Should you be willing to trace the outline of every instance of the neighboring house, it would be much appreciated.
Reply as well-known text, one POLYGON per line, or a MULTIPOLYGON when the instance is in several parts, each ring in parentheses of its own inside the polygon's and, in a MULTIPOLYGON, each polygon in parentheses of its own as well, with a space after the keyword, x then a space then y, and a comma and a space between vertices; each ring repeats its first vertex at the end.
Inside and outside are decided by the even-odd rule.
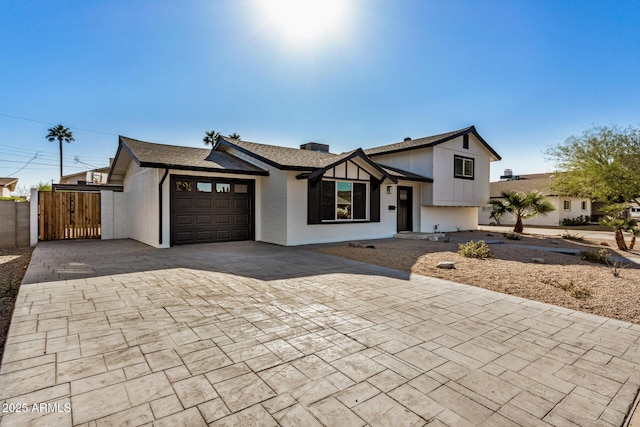
POLYGON ((110 168, 109 166, 106 167, 98 168, 86 171, 79 172, 72 174, 62 176, 59 182, 61 184, 77 184, 81 185, 90 184, 88 185, 95 184, 97 185, 102 184, 106 184, 106 178, 108 175, 110 168))
POLYGON ((629 211, 630 215, 630 217, 639 221, 640 221, 640 205, 639 205, 635 202, 631 202, 629 211))
POLYGON ((10 197, 12 192, 15 191, 18 182, 18 178, 6 178, 0 177, 0 197, 10 197))
MULTIPOLYGON (((500 199, 503 192, 517 191, 527 194, 533 191, 541 192, 554 207, 554 211, 550 212, 545 216, 536 216, 524 220, 524 225, 553 226, 560 226, 565 218, 573 219, 581 216, 590 218, 592 210, 590 199, 559 195, 551 189, 556 173, 550 173, 532 174, 515 176, 511 174, 510 170, 506 170, 502 181, 490 182, 490 189, 491 199, 500 199)), ((492 206, 488 204, 478 210, 478 224, 485 224, 497 223, 495 219, 491 218, 492 206)), ((513 215, 505 214, 500 220, 500 224, 515 225, 516 219, 513 215)))
POLYGON ((397 231, 447 231, 477 228, 477 210, 489 197, 489 162, 501 159, 472 126, 457 131, 364 150, 359 148, 339 155, 330 153, 327 145, 315 143, 304 144, 298 149, 241 141, 224 137, 210 150, 149 143, 121 136, 117 152, 109 174, 109 183, 124 185, 123 199, 117 203, 128 223, 128 237, 156 247, 167 247, 174 244, 242 240, 255 240, 284 245, 292 245, 392 237, 397 231))

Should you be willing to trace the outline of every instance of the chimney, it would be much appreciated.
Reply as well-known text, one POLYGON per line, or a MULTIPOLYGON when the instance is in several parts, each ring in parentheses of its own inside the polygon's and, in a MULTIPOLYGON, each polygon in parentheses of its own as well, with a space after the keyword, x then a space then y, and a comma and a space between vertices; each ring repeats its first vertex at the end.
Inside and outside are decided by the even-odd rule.
POLYGON ((405 142, 410 141, 413 139, 410 137, 405 137, 403 141, 405 142))
POLYGON ((306 150, 320 152, 328 153, 329 151, 329 145, 315 142, 307 142, 309 143, 301 144, 299 149, 306 150))

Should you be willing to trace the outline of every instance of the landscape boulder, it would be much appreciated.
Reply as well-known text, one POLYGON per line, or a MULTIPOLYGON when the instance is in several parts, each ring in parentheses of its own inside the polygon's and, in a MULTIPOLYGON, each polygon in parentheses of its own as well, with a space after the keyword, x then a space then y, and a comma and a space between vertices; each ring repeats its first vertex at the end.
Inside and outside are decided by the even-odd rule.
POLYGON ((454 262, 448 261, 440 261, 442 262, 438 262, 436 266, 437 268, 446 269, 455 269, 454 262))

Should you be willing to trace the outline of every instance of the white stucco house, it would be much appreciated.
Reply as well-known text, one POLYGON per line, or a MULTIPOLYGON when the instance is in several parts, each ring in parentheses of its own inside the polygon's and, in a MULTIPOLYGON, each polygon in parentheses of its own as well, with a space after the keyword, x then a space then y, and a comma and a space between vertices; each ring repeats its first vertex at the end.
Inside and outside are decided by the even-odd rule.
MULTIPOLYGON (((560 195, 555 191, 551 189, 556 173, 547 173, 520 175, 514 175, 505 173, 504 180, 490 183, 490 199, 499 199, 503 192, 517 191, 527 194, 533 191, 542 193, 555 209, 546 216, 537 216, 524 220, 524 225, 551 226, 561 226, 564 218, 591 217, 592 213, 592 204, 590 199, 560 195)), ((493 205, 487 204, 478 210, 478 224, 488 224, 495 223, 494 219, 490 217, 493 205)), ((500 224, 509 225, 515 224, 516 220, 515 216, 507 214, 500 219, 500 224)))
POLYGON ((241 240, 254 240, 289 246, 305 244, 391 237, 399 231, 448 231, 477 228, 477 211, 489 198, 489 163, 501 158, 472 127, 419 139, 407 138, 402 142, 339 154, 330 153, 327 145, 315 143, 303 144, 300 149, 261 144, 222 137, 212 149, 182 147, 145 142, 121 136, 117 152, 109 172, 109 183, 123 185, 123 193, 113 193, 109 201, 118 230, 111 233, 112 238, 132 238, 156 247, 168 247, 176 244, 241 240))

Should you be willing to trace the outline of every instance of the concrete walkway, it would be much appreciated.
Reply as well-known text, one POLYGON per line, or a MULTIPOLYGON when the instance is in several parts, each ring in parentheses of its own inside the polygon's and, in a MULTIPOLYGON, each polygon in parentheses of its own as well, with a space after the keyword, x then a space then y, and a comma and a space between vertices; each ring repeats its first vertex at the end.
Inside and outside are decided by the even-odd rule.
POLYGON ((423 276, 418 276, 300 249, 250 242, 194 245, 158 250, 130 240, 39 243, 19 294, 0 373, 1 426, 134 425, 173 426, 327 425, 538 426, 621 426, 640 386, 640 326, 423 276))

